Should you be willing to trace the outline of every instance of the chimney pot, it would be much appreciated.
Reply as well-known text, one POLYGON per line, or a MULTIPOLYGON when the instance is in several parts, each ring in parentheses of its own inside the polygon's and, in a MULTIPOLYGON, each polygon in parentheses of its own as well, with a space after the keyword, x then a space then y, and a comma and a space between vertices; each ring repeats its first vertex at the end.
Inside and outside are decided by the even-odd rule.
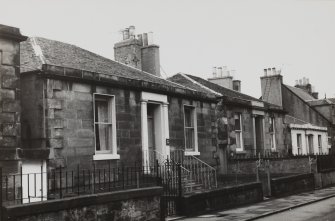
POLYGON ((267 76, 267 69, 264 69, 264 76, 267 76))
POLYGON ((123 40, 125 40, 129 39, 129 28, 125 28, 123 31, 123 40))
POLYGON ((213 77, 216 77, 217 75, 216 67, 213 67, 213 72, 212 70, 213 74, 213 77))
POLYGON ((129 34, 130 38, 134 39, 135 37, 135 26, 129 26, 129 34))
POLYGON ((143 33, 142 38, 143 42, 143 46, 148 46, 148 34, 147 33, 143 33))
POLYGON ((272 69, 272 74, 275 75, 276 75, 276 68, 274 66, 272 69))
POLYGON ((271 68, 268 68, 268 74, 269 76, 272 75, 271 68))
POLYGON ((222 67, 217 67, 217 75, 218 77, 222 77, 222 67))
POLYGON ((149 32, 147 33, 148 39, 148 45, 150 45, 154 44, 153 37, 153 32, 149 32))

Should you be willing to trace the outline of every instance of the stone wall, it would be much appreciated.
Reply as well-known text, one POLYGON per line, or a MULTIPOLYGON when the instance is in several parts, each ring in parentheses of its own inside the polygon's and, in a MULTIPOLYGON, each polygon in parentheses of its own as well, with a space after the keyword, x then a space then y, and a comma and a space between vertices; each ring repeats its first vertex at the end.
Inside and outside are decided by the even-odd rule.
POLYGON ((216 165, 217 163, 213 157, 213 153, 216 152, 216 130, 215 105, 210 103, 188 99, 169 97, 169 120, 170 140, 170 144, 171 148, 184 149, 185 145, 184 120, 184 111, 183 109, 184 105, 191 105, 196 107, 197 121, 198 148, 198 150, 201 154, 199 158, 212 165, 216 165))
MULTIPOLYGON (((301 157, 283 158, 278 158, 270 159, 270 172, 276 174, 287 174, 298 173, 296 174, 303 173, 309 173, 310 171, 310 167, 309 160, 308 156, 301 157)), ((235 159, 233 160, 229 160, 228 165, 228 171, 233 174, 235 173, 246 174, 256 174, 256 160, 258 159, 241 159, 239 160, 235 159)), ((316 164, 312 164, 312 171, 316 171, 316 164)))
POLYGON ((261 183, 251 183, 247 184, 244 184, 231 187, 220 188, 212 191, 197 194, 193 194, 188 196, 183 196, 181 200, 181 205, 182 211, 179 211, 181 215, 191 216, 203 213, 206 213, 211 210, 220 210, 259 202, 263 200, 263 196, 262 187, 261 183))
POLYGON ((19 78, 20 72, 20 46, 19 42, 24 41, 27 37, 20 35, 20 29, 3 25, 0 25, 0 150, 0 160, 2 160, 1 164, 4 168, 4 173, 8 173, 17 172, 18 168, 18 150, 21 145, 21 127, 20 118, 21 114, 20 101, 20 82, 19 78))
MULTIPOLYGON (((49 159, 49 166, 54 167, 64 166, 68 168, 73 168, 78 164, 91 166, 93 161, 93 156, 95 152, 93 109, 93 93, 98 93, 111 95, 115 95, 116 117, 117 151, 120 156, 121 162, 127 165, 133 165, 142 162, 141 131, 141 91, 106 86, 65 80, 46 78, 42 75, 30 74, 26 74, 22 79, 22 87, 25 91, 24 100, 22 105, 25 112, 23 116, 24 140, 27 145, 32 148, 43 148, 50 149, 49 159)), ((213 153, 216 149, 216 145, 211 142, 215 139, 215 115, 214 107, 209 103, 184 98, 180 98, 169 96, 169 113, 170 145, 182 148, 184 147, 184 119, 183 108, 184 104, 193 105, 196 107, 199 151, 201 152, 200 158, 214 165, 213 153)), ((98 167, 110 162, 115 165, 118 160, 104 161, 95 161, 98 167)))
POLYGON ((315 180, 315 184, 317 188, 324 188, 329 186, 333 186, 335 183, 335 170, 330 170, 322 172, 314 173, 315 180))
POLYGON ((307 173, 309 174, 305 174, 295 175, 283 177, 271 179, 271 192, 272 196, 276 197, 287 196, 285 195, 290 195, 302 192, 311 191, 315 189, 314 179, 314 175, 311 173, 307 173))
POLYGON ((154 187, 152 188, 147 188, 130 190, 114 192, 110 193, 98 194, 54 200, 21 205, 7 206, 3 208, 3 221, 29 221, 56 220, 88 221, 99 220, 103 221, 112 220, 148 220, 152 221, 157 220, 162 220, 160 197, 162 193, 162 187, 154 187))

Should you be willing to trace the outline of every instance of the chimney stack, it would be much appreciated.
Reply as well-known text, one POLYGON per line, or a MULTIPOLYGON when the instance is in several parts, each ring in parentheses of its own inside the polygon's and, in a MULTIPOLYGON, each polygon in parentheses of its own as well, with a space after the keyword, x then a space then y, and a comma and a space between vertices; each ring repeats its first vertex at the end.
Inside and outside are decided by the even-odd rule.
POLYGON ((234 80, 235 70, 228 70, 227 66, 222 66, 218 67, 213 67, 213 76, 212 78, 208 78, 208 81, 229 89, 239 91, 240 93, 241 89, 241 81, 239 80, 234 80))
POLYGON ((128 26, 130 27, 125 29, 122 31, 123 37, 123 41, 119 42, 114 45, 114 50, 115 60, 117 61, 141 70, 160 77, 160 65, 159 46, 154 44, 153 37, 153 32, 145 33, 135 36, 135 26, 128 26))
POLYGON ((280 74, 280 70, 276 71, 276 68, 266 68, 268 69, 264 69, 264 76, 260 78, 261 80, 262 100, 266 101, 266 102, 274 104, 278 106, 282 106, 282 77, 280 74))

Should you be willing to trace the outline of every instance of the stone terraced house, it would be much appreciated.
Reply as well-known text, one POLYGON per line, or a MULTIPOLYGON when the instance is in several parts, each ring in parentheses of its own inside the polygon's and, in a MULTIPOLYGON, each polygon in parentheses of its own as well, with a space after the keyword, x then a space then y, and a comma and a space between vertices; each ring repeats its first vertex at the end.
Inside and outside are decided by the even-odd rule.
MULTIPOLYGON (((150 42, 150 35, 144 34, 135 38, 129 31, 122 41, 115 45, 115 61, 103 57, 73 45, 38 37, 31 37, 21 43, 21 67, 22 149, 49 152, 45 160, 49 168, 59 167, 74 168, 79 163, 82 167, 91 166, 94 161, 97 166, 102 166, 110 162, 114 165, 120 162, 124 165, 147 164, 154 159, 160 159, 170 155, 170 150, 182 149, 185 155, 194 155, 214 166, 216 162, 211 151, 216 149, 213 137, 215 138, 215 109, 216 97, 212 94, 204 93, 162 78, 159 73, 159 47, 150 42)), ((23 165, 40 168, 41 159, 24 161, 23 165)))
POLYGON ((327 154, 332 151, 332 146, 334 146, 335 130, 333 105, 332 105, 331 100, 323 99, 318 100, 318 93, 312 90, 312 86, 307 78, 302 79, 297 81, 294 87, 283 83, 283 78, 279 71, 274 68, 264 69, 264 76, 261 77, 262 95, 262 99, 267 102, 282 107, 285 112, 286 110, 285 123, 288 127, 287 138, 291 140, 288 144, 289 153, 296 154, 327 154))
POLYGON ((237 91, 240 87, 240 81, 238 86, 233 91, 233 80, 228 76, 219 76, 215 75, 219 80, 213 82, 213 78, 207 80, 187 74, 179 73, 169 78, 172 81, 186 86, 210 95, 217 96, 216 114, 217 138, 217 149, 213 153, 219 162, 221 172, 226 174, 227 156, 248 157, 260 154, 277 155, 287 155, 287 150, 286 127, 284 123, 285 113, 281 107, 263 101, 237 91), (230 89, 225 85, 231 85, 230 89))

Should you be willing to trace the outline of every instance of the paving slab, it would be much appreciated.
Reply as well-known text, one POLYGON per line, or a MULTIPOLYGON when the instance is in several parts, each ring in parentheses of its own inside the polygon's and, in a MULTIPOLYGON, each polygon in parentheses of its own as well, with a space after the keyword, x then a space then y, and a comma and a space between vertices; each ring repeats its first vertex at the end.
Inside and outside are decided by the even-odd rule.
POLYGON ((218 211, 198 216, 190 217, 180 217, 174 220, 184 220, 189 221, 193 220, 198 221, 202 220, 215 221, 236 221, 234 220, 244 221, 255 220, 272 214, 277 213, 291 209, 301 206, 319 201, 333 197, 335 197, 335 186, 327 188, 316 190, 309 192, 303 193, 281 198, 269 199, 265 201, 254 204, 233 209, 218 211))

